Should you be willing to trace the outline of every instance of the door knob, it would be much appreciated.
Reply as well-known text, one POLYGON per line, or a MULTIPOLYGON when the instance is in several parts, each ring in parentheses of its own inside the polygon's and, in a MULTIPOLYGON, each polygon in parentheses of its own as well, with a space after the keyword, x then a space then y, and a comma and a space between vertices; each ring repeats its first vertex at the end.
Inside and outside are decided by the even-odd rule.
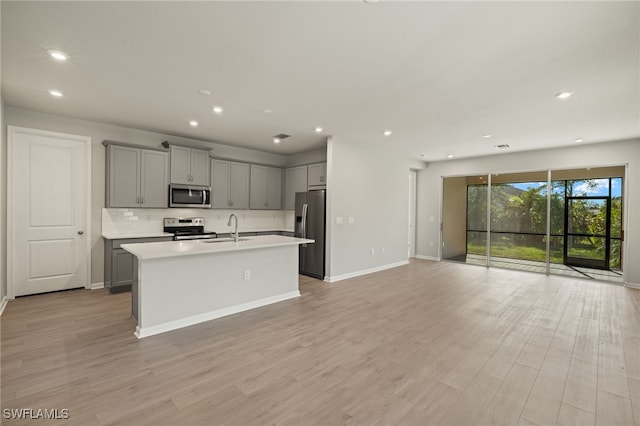
POLYGON ((77 232, 78 235, 82 235, 85 233, 81 230, 77 232))

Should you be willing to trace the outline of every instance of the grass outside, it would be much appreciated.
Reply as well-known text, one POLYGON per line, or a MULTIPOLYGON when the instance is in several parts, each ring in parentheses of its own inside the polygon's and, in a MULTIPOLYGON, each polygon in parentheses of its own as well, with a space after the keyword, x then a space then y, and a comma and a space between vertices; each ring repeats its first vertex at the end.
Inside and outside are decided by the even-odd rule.
MULTIPOLYGON (((524 246, 511 243, 492 243, 490 256, 544 262, 546 261, 546 249, 530 246, 524 246)), ((486 255, 486 246, 469 244, 467 246, 467 252, 471 254, 486 255)), ((561 251, 554 251, 552 250, 550 254, 550 261, 553 263, 563 263, 563 255, 561 251)))
MULTIPOLYGON (((494 234, 491 239, 490 256, 541 262, 546 262, 546 243, 545 236, 506 234, 494 234)), ((591 259, 603 259, 604 255, 599 247, 594 246, 585 239, 581 241, 574 241, 571 248, 570 256, 591 259)), ((486 256, 486 237, 484 233, 470 231, 467 235, 467 253, 486 256)), ((560 264, 564 263, 563 254, 563 237, 552 237, 550 247, 550 262, 560 264)), ((620 269, 620 241, 611 240, 610 269, 620 269)))

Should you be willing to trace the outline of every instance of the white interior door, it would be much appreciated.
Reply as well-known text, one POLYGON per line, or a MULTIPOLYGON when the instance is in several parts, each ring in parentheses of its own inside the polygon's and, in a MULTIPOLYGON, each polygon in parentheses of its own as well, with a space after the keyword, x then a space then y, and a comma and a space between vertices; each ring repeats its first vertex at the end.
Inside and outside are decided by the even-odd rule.
POLYGON ((9 241, 9 297, 89 286, 89 252, 88 205, 90 186, 90 138, 86 137, 8 126, 9 153, 8 178, 9 213, 8 217, 9 241))

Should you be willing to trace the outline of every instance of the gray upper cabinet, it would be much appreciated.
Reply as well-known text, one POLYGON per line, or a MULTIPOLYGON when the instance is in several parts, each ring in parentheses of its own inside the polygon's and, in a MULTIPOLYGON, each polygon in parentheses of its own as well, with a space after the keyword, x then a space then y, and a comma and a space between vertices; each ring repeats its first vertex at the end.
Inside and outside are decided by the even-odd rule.
POLYGON ((211 185, 212 191, 211 200, 212 208, 216 209, 226 209, 230 207, 229 185, 230 175, 229 177, 230 167, 230 162, 216 159, 211 159, 211 185))
POLYGON ((256 165, 251 165, 250 182, 250 209, 272 209, 279 210, 282 206, 282 169, 256 165))
POLYGON ((212 204, 212 208, 229 209, 249 209, 250 168, 249 164, 213 159, 211 162, 211 170, 212 204))
POLYGON ((209 151, 205 150, 174 145, 170 145, 171 160, 171 183, 199 185, 206 186, 210 186, 210 166, 209 151))
POLYGON ((295 192, 306 192, 308 187, 307 178, 307 166, 300 166, 286 169, 285 172, 285 182, 284 209, 291 210, 295 209, 295 192))
POLYGON ((141 149, 141 170, 140 174, 141 202, 141 207, 146 208, 167 208, 168 204, 169 161, 169 156, 167 152, 154 151, 141 149))
POLYGON ((319 189, 326 189, 326 163, 321 163, 317 164, 312 164, 308 166, 308 190, 319 189))
POLYGON ((230 201, 230 207, 236 209, 249 209, 250 177, 250 164, 242 163, 230 162, 230 179, 229 183, 230 201))
POLYGON ((156 208, 167 208, 168 189, 169 157, 167 151, 138 148, 132 146, 112 144, 106 144, 107 175, 106 180, 107 185, 106 192, 106 207, 129 208, 133 207, 156 208))

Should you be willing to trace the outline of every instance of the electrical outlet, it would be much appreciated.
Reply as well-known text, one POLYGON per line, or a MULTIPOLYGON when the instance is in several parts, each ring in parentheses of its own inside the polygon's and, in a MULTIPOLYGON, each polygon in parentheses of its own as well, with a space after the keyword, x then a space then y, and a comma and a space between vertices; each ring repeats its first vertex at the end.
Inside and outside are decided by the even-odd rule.
POLYGON ((375 255, 375 249, 373 248, 371 248, 371 254, 372 256, 375 255))
POLYGON ((385 250, 385 249, 383 246, 381 249, 381 254, 384 254, 385 250))
POLYGON ((244 280, 250 280, 251 276, 251 271, 249 270, 245 270, 244 273, 244 280))

